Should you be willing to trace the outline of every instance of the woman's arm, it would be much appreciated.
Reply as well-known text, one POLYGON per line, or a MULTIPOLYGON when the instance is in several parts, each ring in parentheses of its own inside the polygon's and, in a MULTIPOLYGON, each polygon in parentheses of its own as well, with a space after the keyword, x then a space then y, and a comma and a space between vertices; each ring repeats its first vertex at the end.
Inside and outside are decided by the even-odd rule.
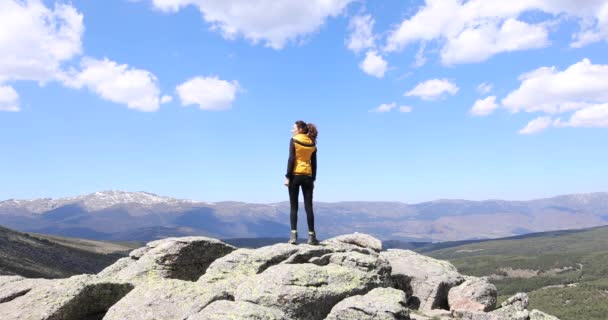
POLYGON ((313 182, 316 178, 317 168, 317 150, 315 147, 315 151, 312 153, 311 160, 312 174, 313 182))
POLYGON ((289 156, 287 166, 287 171, 285 177, 289 179, 291 179, 293 175, 293 172, 295 160, 295 147, 293 141, 293 139, 290 139, 289 154, 289 156))

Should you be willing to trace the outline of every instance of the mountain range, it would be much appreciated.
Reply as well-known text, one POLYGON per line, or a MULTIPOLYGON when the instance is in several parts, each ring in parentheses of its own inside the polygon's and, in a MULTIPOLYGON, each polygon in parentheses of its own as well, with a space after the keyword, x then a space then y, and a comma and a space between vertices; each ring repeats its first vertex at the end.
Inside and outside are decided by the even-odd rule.
MULTIPOLYGON (((46 198, 22 200, 10 199, 0 202, 0 225, 24 232, 33 232, 98 240, 135 241, 147 241, 175 236, 202 235, 221 239, 235 238, 287 237, 289 233, 289 202, 258 204, 233 201, 209 202, 173 198, 146 192, 102 191, 86 195, 63 198, 46 198)), ((418 241, 450 241, 497 238, 544 231, 585 228, 608 224, 608 192, 565 195, 548 198, 524 201, 489 200, 481 201, 455 200, 445 199, 419 203, 357 201, 328 203, 315 201, 315 222, 317 234, 326 238, 353 232, 367 233, 383 240, 418 241)), ((302 207, 299 214, 298 226, 302 234, 306 234, 306 216, 302 207)))

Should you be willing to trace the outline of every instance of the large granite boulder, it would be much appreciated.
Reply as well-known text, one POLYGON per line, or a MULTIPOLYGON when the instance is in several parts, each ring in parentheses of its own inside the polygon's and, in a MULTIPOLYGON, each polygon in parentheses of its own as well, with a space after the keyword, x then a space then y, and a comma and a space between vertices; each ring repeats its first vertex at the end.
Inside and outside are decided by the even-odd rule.
POLYGON ((69 278, 38 283, 24 294, 4 303, 0 303, 0 319, 5 320, 80 320, 89 317, 101 316, 114 304, 133 289, 133 284, 123 283, 90 275, 80 275, 69 278))
POLYGON ((212 286, 202 286, 195 282, 173 279, 163 279, 159 279, 138 283, 137 287, 128 294, 109 309, 103 320, 153 320, 176 319, 183 319, 200 311, 208 305, 217 300, 222 300, 232 298, 225 293, 225 290, 218 289, 212 286))
POLYGON ((450 310, 461 310, 482 311, 487 312, 492 310, 496 307, 497 294, 497 290, 495 286, 489 282, 487 278, 482 278, 465 276, 465 281, 461 284, 455 287, 451 288, 448 294, 448 303, 450 307, 450 310))
POLYGON ((400 290, 392 288, 376 288, 363 295, 357 295, 346 298, 335 305, 325 320, 410 320, 408 308, 406 306, 407 301, 405 293, 400 290))
POLYGON ((295 264, 281 264, 270 267, 264 272, 250 278, 237 287, 235 301, 247 301, 260 305, 281 310, 290 318, 297 319, 324 319, 334 305, 345 298, 353 295, 364 294, 377 287, 387 287, 391 284, 389 263, 378 257, 374 257, 375 261, 370 261, 370 256, 357 252, 341 253, 347 257, 340 256, 325 266, 319 266, 311 263, 295 264))
POLYGON ((244 248, 238 249, 214 261, 208 268, 205 274, 200 277, 197 282, 202 286, 206 286, 212 284, 222 288, 228 294, 233 296, 238 285, 247 279, 257 274, 261 273, 271 266, 278 264, 295 254, 300 250, 300 246, 282 243, 255 249, 250 249, 244 248))
POLYGON ((0 303, 8 302, 18 297, 22 296, 26 294, 34 288, 43 285, 48 284, 52 280, 42 279, 30 279, 19 276, 0 276, 0 303))
POLYGON ((340 248, 349 249, 353 251, 363 251, 363 253, 370 252, 380 252, 382 249, 382 242, 378 239, 366 234, 355 232, 356 233, 342 235, 327 239, 321 242, 322 245, 328 245, 332 246, 336 248, 340 248))
POLYGON ((99 273, 100 276, 110 277, 117 279, 132 281, 140 281, 145 278, 166 278, 196 281, 206 270, 213 261, 235 250, 235 247, 216 239, 205 237, 184 237, 180 238, 169 238, 150 242, 144 247, 132 251, 128 257, 122 258, 99 273))
POLYGON ((233 301, 221 300, 212 303, 201 312, 197 314, 188 317, 186 320, 215 320, 238 319, 263 320, 290 320, 290 318, 286 317, 283 312, 277 309, 270 308, 244 301, 233 301))
POLYGON ((448 293, 452 287, 458 286, 465 280, 463 275, 459 274, 455 266, 448 262, 421 255, 410 250, 394 249, 390 249, 380 253, 380 257, 384 258, 389 261, 392 268, 391 275, 397 288, 405 289, 404 287, 410 286, 412 291, 412 297, 408 300, 408 304, 413 308, 422 310, 439 309, 449 309, 448 298, 448 293))
POLYGON ((486 312, 465 310, 454 310, 452 313, 454 318, 464 320, 546 320, 559 320, 559 319, 534 309, 532 312, 527 310, 529 300, 527 294, 523 293, 517 293, 502 303, 500 308, 490 312, 486 312))

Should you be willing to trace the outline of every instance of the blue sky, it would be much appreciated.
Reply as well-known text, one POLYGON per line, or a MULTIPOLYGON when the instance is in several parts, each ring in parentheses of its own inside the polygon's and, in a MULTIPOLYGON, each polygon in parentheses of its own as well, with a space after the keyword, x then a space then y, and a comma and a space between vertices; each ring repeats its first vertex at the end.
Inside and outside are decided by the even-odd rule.
POLYGON ((334 0, 296 1, 245 0, 221 1, 185 0, 30 1, 0 0, 0 199, 69 196, 110 189, 151 192, 163 195, 209 201, 275 202, 288 200, 287 191, 283 184, 291 127, 297 119, 318 124, 318 175, 315 192, 316 201, 382 200, 412 203, 443 198, 484 199, 527 199, 570 193, 608 191, 608 148, 608 5, 603 1, 571 1, 528 0, 506 5, 487 0, 367 1, 334 0))

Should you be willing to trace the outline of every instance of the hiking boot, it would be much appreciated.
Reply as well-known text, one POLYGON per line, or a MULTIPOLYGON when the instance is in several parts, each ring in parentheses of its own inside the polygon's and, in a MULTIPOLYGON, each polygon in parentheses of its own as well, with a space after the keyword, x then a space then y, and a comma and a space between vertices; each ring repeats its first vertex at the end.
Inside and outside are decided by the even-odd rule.
POLYGON ((290 238, 288 242, 288 244, 295 244, 293 245, 297 244, 297 231, 293 231, 292 229, 291 233, 290 238))
POLYGON ((310 245, 319 245, 319 241, 316 238, 315 232, 309 232, 309 236, 307 244, 308 243, 310 245))

